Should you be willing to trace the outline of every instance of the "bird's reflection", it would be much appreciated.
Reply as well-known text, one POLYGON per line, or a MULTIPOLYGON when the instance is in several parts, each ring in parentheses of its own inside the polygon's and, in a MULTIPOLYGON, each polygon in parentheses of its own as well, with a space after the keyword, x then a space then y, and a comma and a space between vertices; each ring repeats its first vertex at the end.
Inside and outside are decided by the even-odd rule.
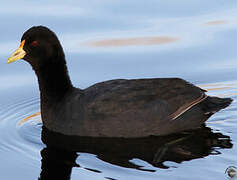
POLYGON ((68 151, 61 149, 53 147, 45 147, 41 152, 42 159, 41 162, 41 172, 39 180, 51 180, 55 179, 60 180, 69 180, 70 178, 72 167, 77 166, 78 166, 75 162, 76 159, 78 155, 77 156, 76 152, 68 151))
POLYGON ((42 170, 40 178, 41 180, 52 179, 70 179, 72 167, 81 167, 75 163, 77 156, 76 152, 84 152, 94 154, 101 160, 123 167, 134 168, 141 170, 153 171, 155 170, 148 170, 129 161, 132 159, 137 158, 145 161, 158 168, 169 168, 163 165, 163 162, 168 161, 172 161, 177 163, 207 156, 211 154, 219 154, 219 149, 232 147, 232 145, 230 137, 220 133, 212 132, 210 128, 204 126, 196 131, 188 131, 177 134, 159 137, 154 136, 142 138, 104 138, 69 136, 64 135, 50 131, 44 127, 42 131, 42 141, 48 146, 41 151, 42 159, 42 170))

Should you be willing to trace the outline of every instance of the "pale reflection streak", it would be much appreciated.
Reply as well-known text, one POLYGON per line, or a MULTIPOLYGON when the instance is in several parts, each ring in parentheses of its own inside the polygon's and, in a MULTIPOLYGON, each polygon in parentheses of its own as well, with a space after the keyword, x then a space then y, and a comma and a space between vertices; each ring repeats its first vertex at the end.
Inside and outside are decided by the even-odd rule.
POLYGON ((42 114, 39 112, 37 112, 33 114, 29 116, 28 116, 20 121, 19 122, 18 124, 19 126, 28 121, 35 117, 37 117, 37 122, 42 122, 41 119, 40 115, 42 114))
POLYGON ((176 37, 162 36, 155 36, 151 37, 139 37, 129 38, 111 39, 98 40, 96 41, 86 42, 85 45, 93 47, 113 47, 130 46, 142 46, 155 45, 159 45, 164 44, 173 43, 179 40, 180 39, 176 37))
POLYGON ((228 24, 228 21, 226 20, 218 20, 214 21, 210 21, 204 24, 207 25, 212 26, 219 25, 228 24))
MULTIPOLYGON (((233 89, 232 88, 237 86, 237 84, 235 83, 228 84, 226 83, 217 83, 213 84, 204 84, 198 85, 199 87, 204 89, 210 92, 213 91, 220 91, 229 89, 233 89)), ((226 97, 229 95, 225 95, 226 97)), ((219 96, 218 93, 217 96, 219 96)), ((232 92, 231 94, 233 94, 232 92)))
POLYGON ((213 93, 213 91, 217 91, 215 93, 216 96, 221 97, 229 97, 237 95, 237 91, 235 94, 235 92, 223 93, 224 89, 226 92, 226 90, 230 91, 234 89, 236 86, 237 88, 237 83, 216 83, 212 84, 204 84, 198 85, 199 87, 208 91, 209 92, 213 93))

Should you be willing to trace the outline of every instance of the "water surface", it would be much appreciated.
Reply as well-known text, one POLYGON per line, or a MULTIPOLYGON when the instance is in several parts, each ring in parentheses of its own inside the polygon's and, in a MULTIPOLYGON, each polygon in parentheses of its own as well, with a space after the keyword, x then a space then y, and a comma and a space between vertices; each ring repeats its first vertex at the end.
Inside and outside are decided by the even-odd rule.
MULTIPOLYGON (((237 6, 236 1, 212 0, 206 2, 181 0, 176 2, 170 0, 164 1, 158 0, 144 1, 112 1, 104 0, 98 1, 94 0, 89 3, 84 1, 69 1, 31 2, 26 0, 21 1, 2 2, 0 9, 1 30, 0 41, 0 157, 0 179, 36 179, 40 176, 41 168, 41 150, 43 154, 43 159, 48 152, 41 140, 41 134, 42 126, 39 115, 23 121, 22 120, 35 113, 39 112, 39 94, 37 80, 34 73, 29 65, 22 61, 7 65, 6 61, 11 52, 19 46, 22 33, 33 25, 44 25, 50 27, 58 36, 64 48, 67 59, 69 72, 74 85, 81 88, 85 88, 97 82, 118 78, 143 78, 166 77, 180 77, 209 90, 208 94, 223 97, 231 97, 237 101, 236 61, 237 23, 237 6)), ((231 165, 237 166, 236 152, 237 132, 236 127, 237 111, 235 100, 230 107, 212 116, 206 124, 209 129, 206 133, 210 133, 214 136, 221 135, 211 140, 210 150, 200 153, 194 151, 193 143, 185 144, 185 139, 177 142, 182 143, 168 150, 179 153, 174 159, 164 159, 162 168, 143 156, 153 153, 141 151, 139 156, 132 153, 128 160, 118 163, 118 158, 112 155, 106 158, 102 158, 95 152, 78 152, 76 156, 68 155, 71 163, 75 157, 78 168, 72 163, 71 179, 166 179, 226 179, 225 169, 231 165), (189 153, 186 159, 182 159, 181 163, 174 160, 181 159, 185 153, 189 153)), ((164 145, 157 145, 159 150, 164 145)))

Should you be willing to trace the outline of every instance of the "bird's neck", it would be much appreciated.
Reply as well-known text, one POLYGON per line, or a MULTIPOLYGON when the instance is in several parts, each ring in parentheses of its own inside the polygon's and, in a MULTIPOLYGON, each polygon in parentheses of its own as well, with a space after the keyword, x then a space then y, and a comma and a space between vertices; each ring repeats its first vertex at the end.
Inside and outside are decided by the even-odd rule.
POLYGON ((61 59, 50 61, 48 63, 41 67, 35 69, 36 74, 38 78, 40 92, 41 96, 41 100, 48 100, 52 102, 55 100, 57 101, 64 97, 65 94, 73 88, 71 81, 68 74, 66 63, 64 57, 61 57, 61 59))

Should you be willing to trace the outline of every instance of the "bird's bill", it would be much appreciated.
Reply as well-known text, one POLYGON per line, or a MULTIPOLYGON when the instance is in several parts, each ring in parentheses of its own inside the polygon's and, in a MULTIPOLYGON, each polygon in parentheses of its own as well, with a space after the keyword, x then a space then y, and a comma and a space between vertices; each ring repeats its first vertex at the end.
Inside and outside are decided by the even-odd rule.
POLYGON ((26 53, 23 49, 25 42, 25 40, 23 40, 20 45, 20 46, 16 51, 12 53, 10 57, 8 59, 7 64, 11 63, 20 59, 25 58, 23 57, 27 54, 26 53))

